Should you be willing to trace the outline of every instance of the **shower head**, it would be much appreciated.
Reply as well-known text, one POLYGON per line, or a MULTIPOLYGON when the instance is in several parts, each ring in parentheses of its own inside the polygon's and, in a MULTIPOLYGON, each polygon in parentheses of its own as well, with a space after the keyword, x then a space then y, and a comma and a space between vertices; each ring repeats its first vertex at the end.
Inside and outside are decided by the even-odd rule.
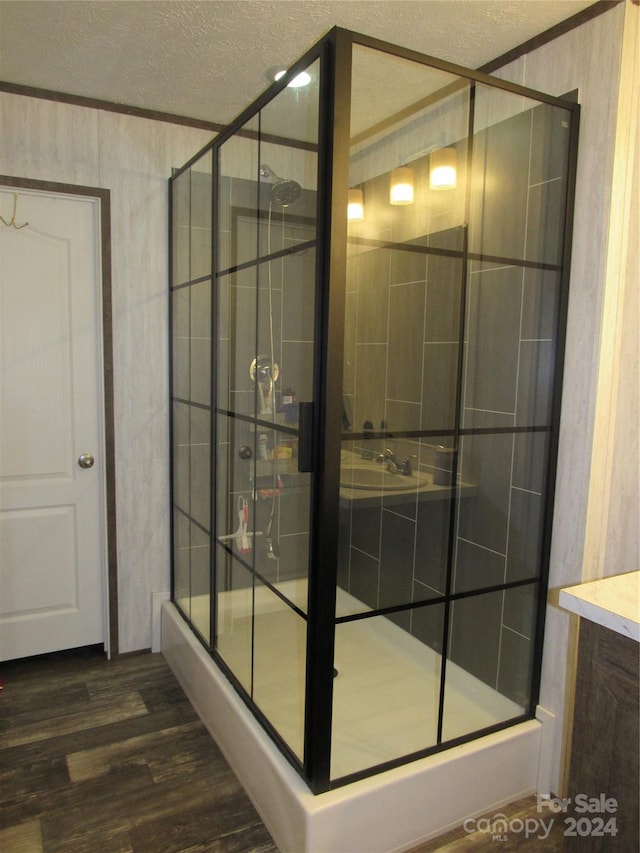
POLYGON ((277 175, 270 166, 266 164, 262 164, 259 169, 259 173, 261 177, 267 178, 271 177, 275 179, 275 183, 270 188, 271 201, 276 203, 283 207, 287 207, 298 199, 303 191, 300 184, 292 179, 283 178, 277 175))
POLYGON ((291 179, 281 179, 272 186, 271 191, 271 199, 283 207, 287 207, 294 202, 300 197, 302 190, 301 186, 295 181, 291 179))

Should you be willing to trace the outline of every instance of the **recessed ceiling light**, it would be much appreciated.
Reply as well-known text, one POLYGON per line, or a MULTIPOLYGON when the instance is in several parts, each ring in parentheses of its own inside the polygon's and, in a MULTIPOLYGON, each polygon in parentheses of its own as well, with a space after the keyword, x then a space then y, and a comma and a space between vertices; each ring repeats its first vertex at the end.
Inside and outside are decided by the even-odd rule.
MULTIPOLYGON (((297 88, 305 86, 309 84, 311 80, 311 76, 306 71, 302 71, 288 83, 288 87, 297 88)), ((274 79, 278 80, 287 72, 284 70, 280 70, 274 74, 274 79)))

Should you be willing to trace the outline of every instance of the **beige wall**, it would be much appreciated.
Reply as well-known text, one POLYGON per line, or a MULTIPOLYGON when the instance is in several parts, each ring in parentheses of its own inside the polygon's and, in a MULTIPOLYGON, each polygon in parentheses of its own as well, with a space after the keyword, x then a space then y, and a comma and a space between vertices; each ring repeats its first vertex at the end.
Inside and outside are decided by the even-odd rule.
POLYGON ((592 485, 590 492, 583 578, 589 580, 640 568, 640 505, 639 492, 640 466, 639 443, 640 382, 639 359, 640 338, 638 333, 640 276, 640 7, 627 3, 625 16, 612 183, 612 197, 600 341, 599 384, 592 454, 592 485))
POLYGON ((168 406, 167 262, 168 258, 168 180, 172 167, 180 166, 213 136, 208 132, 119 114, 0 93, 0 171, 10 176, 107 188, 111 190, 112 236, 112 283, 119 606, 119 638, 121 652, 151 647, 151 595, 169 589, 168 406))

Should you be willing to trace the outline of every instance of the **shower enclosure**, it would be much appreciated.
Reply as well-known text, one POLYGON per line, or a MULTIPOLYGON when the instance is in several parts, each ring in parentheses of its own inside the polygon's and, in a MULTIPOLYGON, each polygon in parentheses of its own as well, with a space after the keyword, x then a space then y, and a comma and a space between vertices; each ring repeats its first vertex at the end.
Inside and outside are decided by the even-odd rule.
POLYGON ((171 179, 171 252, 173 603, 276 744, 315 794, 530 719, 535 713, 541 663, 559 417, 578 105, 335 28, 171 179), (311 78, 307 86, 294 85, 303 69, 311 78))

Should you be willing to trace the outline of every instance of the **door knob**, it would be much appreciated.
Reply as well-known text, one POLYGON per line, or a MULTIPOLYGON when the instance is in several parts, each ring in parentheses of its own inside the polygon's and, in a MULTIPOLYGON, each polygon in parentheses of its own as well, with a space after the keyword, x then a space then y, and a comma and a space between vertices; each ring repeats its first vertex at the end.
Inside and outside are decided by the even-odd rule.
POLYGON ((95 461, 93 456, 89 453, 82 453, 78 458, 78 465, 82 468, 87 469, 93 467, 95 461))

